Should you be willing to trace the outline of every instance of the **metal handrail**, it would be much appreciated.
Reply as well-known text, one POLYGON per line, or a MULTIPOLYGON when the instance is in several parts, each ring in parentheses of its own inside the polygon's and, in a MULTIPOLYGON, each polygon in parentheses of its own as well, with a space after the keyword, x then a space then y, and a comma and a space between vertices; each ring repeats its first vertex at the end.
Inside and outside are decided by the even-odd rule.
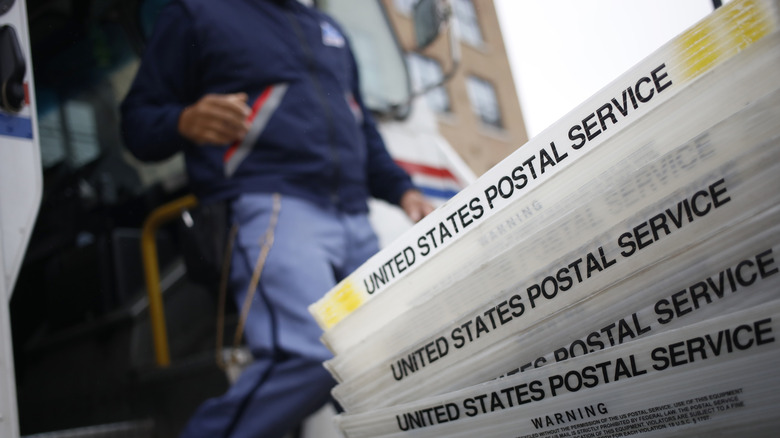
POLYGON ((187 195, 165 204, 153 210, 145 220, 143 225, 141 241, 141 250, 149 307, 151 328, 157 365, 161 367, 168 367, 170 363, 170 354, 163 301, 160 283, 159 265, 157 253, 156 234, 159 227, 179 217, 183 211, 197 206, 198 202, 196 197, 192 195, 187 195))

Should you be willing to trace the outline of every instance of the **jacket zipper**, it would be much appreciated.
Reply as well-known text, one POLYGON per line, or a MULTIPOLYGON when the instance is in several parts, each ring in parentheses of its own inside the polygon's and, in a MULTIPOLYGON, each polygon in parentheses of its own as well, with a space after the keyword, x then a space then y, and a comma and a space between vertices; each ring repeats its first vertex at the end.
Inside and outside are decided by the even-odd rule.
POLYGON ((287 14, 300 43, 306 57, 308 72, 311 79, 314 84, 318 100, 324 112, 328 128, 328 141, 330 149, 331 157, 335 167, 334 177, 330 197, 333 204, 338 205, 340 200, 338 190, 340 178, 340 155, 335 143, 335 138, 333 114, 331 108, 328 103, 321 83, 316 73, 316 61, 311 47, 305 36, 298 19, 293 12, 288 10, 287 14))

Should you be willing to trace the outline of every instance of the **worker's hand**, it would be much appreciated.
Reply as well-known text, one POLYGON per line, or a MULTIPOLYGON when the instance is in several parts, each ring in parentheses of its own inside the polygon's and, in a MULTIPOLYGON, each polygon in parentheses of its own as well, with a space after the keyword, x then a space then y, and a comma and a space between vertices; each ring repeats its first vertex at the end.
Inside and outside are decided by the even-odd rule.
POLYGON ((404 193, 400 201, 400 206, 411 220, 416 223, 435 209, 435 207, 429 202, 425 198, 418 190, 410 189, 404 193))
POLYGON ((194 104, 185 108, 181 113, 178 123, 178 130, 181 135, 198 144, 224 145, 243 139, 250 127, 247 118, 251 111, 247 103, 247 95, 243 92, 233 94, 209 94, 204 96, 194 104))

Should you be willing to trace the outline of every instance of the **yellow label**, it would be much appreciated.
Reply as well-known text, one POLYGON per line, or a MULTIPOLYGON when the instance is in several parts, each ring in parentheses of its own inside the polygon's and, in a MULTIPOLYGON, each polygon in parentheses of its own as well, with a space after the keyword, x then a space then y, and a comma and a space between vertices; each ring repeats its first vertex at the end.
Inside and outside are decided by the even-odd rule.
POLYGON ((775 26, 771 14, 765 2, 753 0, 745 0, 732 2, 681 35, 676 41, 676 48, 677 56, 682 68, 682 74, 685 79, 692 79, 711 69, 716 65, 754 43, 769 34, 775 26))
POLYGON ((329 294, 322 302, 318 304, 319 309, 315 310, 325 329, 329 329, 362 305, 364 300, 358 291, 356 291, 351 281, 348 279, 341 283, 338 289, 329 294))

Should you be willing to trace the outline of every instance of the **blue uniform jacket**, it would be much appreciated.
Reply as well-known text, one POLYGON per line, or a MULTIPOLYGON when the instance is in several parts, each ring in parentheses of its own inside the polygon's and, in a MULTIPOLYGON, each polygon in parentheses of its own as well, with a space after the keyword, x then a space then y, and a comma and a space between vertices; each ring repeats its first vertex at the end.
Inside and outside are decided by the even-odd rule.
POLYGON ((174 0, 162 11, 132 87, 122 105, 123 133, 126 145, 137 158, 146 161, 162 160, 183 149, 191 189, 203 201, 232 198, 244 192, 277 192, 306 199, 319 204, 334 204, 343 211, 354 212, 366 211, 369 194, 396 204, 412 184, 407 174, 392 161, 359 92, 357 67, 348 43, 339 26, 327 16, 294 0, 174 0), (247 92, 252 109, 252 126, 244 142, 220 147, 195 145, 178 134, 177 125, 181 111, 207 93, 232 93, 247 92))

